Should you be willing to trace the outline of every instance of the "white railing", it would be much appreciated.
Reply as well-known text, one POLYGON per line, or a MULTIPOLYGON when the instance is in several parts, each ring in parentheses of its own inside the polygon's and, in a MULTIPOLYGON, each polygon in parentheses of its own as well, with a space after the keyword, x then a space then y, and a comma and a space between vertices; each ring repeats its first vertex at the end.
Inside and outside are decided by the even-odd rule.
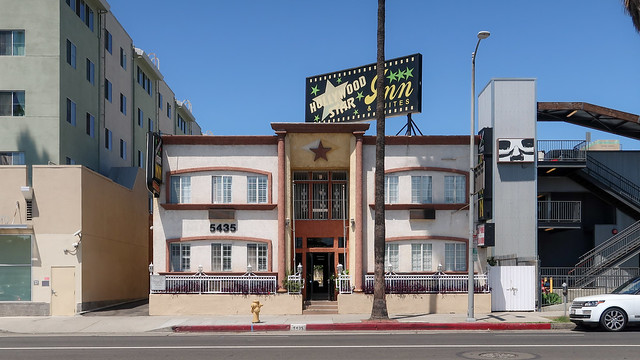
POLYGON ((271 294, 276 292, 277 288, 277 283, 276 276, 260 276, 253 274, 246 274, 241 276, 220 276, 198 275, 164 275, 164 290, 151 289, 151 293, 191 294, 271 294))
MULTIPOLYGON (((401 275, 389 273, 385 275, 385 281, 386 293, 408 294, 425 293, 463 293, 467 292, 468 286, 468 275, 448 275, 444 274, 422 275, 418 274, 414 275, 406 274, 401 275)), ((487 275, 482 274, 480 275, 474 275, 474 293, 490 293, 487 275)), ((365 293, 372 293, 374 284, 374 275, 366 275, 365 280, 365 293)))
POLYGON ((351 285, 351 276, 346 274, 341 274, 343 275, 339 275, 336 279, 336 288, 339 292, 341 294, 351 294, 353 290, 353 288, 351 285))
POLYGON ((577 223, 581 222, 581 201, 538 201, 538 221, 547 223, 551 222, 572 223, 577 223))
POLYGON ((290 294, 301 294, 302 290, 304 287, 304 280, 301 275, 300 273, 293 275, 289 275, 287 279, 287 292, 290 294))

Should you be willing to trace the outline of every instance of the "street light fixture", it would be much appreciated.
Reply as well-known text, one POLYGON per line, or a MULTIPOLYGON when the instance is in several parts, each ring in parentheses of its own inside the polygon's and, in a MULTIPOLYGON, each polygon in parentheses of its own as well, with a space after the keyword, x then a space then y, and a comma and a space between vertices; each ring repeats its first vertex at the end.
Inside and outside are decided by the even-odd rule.
POLYGON ((467 322, 475 322, 474 311, 474 262, 473 255, 474 245, 473 241, 474 229, 474 199, 473 201, 474 191, 472 185, 474 181, 474 167, 475 163, 474 158, 475 118, 475 61, 480 41, 489 37, 490 31, 480 31, 477 35, 478 40, 474 51, 472 55, 471 104, 470 129, 469 160, 470 164, 469 169, 469 182, 468 186, 469 190, 469 230, 468 253, 468 305, 467 322))

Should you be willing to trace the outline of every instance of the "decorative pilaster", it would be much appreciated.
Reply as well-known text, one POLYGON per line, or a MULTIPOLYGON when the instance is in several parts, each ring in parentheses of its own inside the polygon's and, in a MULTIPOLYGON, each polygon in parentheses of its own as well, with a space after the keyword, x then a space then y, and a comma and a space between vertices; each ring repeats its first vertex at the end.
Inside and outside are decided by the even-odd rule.
POLYGON ((363 291, 363 258, 366 254, 363 254, 363 140, 364 132, 354 132, 356 139, 356 176, 355 183, 356 187, 355 196, 356 207, 355 216, 355 254, 354 281, 355 291, 359 292, 363 291))
POLYGON ((285 242, 285 232, 286 228, 285 215, 285 168, 286 164, 285 157, 285 138, 286 132, 277 132, 276 133, 278 137, 277 147, 278 153, 278 195, 277 199, 278 207, 278 269, 278 292, 287 292, 282 286, 283 279, 285 281, 285 259, 286 255, 285 242))

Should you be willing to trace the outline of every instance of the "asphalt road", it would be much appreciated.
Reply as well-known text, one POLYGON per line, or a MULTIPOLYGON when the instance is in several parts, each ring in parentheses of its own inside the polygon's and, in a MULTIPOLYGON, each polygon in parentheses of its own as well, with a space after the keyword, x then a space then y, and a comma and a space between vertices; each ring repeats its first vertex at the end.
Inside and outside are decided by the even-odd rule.
POLYGON ((323 359, 486 359, 638 359, 640 352, 640 329, 621 333, 589 332, 560 330, 556 331, 466 332, 376 333, 269 334, 261 333, 236 335, 232 334, 208 334, 204 335, 182 334, 119 336, 0 336, 0 359, 154 359, 269 359, 302 359, 306 360, 323 359))

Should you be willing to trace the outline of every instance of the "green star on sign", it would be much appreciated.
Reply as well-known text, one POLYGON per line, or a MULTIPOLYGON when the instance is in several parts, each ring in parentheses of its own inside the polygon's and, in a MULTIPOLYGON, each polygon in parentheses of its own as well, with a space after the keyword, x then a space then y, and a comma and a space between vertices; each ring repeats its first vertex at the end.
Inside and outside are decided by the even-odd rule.
POLYGON ((314 120, 314 122, 318 122, 320 120, 319 115, 315 115, 314 120))
POLYGON ((343 80, 339 77, 337 80, 337 82, 339 85, 342 81, 343 80))
POLYGON ((311 94, 315 96, 318 92, 319 90, 317 86, 318 85, 312 87, 312 89, 311 94))
POLYGON ((362 92, 357 92, 356 100, 357 99, 358 101, 362 101, 360 100, 364 97, 362 92))
POLYGON ((358 115, 359 113, 357 109, 355 109, 353 113, 354 115, 358 115))
POLYGON ((413 68, 409 69, 408 66, 405 71, 405 75, 408 80, 409 77, 413 77, 412 72, 414 70, 413 68))
POLYGON ((401 70, 398 70, 397 76, 398 74, 398 79, 401 80, 405 78, 405 72, 401 70))
POLYGON ((397 80, 396 75, 397 74, 392 71, 390 71, 390 75, 386 77, 388 78, 390 83, 394 81, 395 80, 397 80))

